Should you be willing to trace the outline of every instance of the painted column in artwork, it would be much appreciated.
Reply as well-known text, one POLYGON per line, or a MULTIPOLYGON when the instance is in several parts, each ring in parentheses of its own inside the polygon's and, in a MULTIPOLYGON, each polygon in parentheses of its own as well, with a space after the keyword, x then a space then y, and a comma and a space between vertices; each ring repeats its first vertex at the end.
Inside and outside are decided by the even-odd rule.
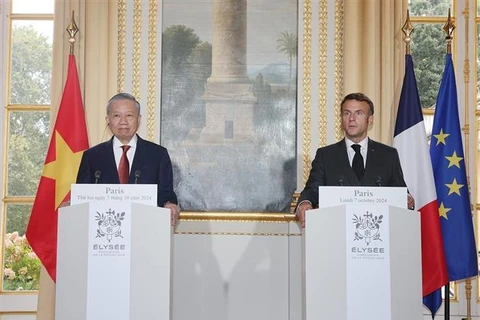
POLYGON ((247 0, 214 0, 213 8, 212 73, 206 84, 205 93, 202 97, 206 104, 206 122, 200 136, 200 141, 204 143, 236 143, 240 142, 249 143, 253 142, 253 106, 256 102, 247 73, 247 61, 246 57, 247 45, 247 0))

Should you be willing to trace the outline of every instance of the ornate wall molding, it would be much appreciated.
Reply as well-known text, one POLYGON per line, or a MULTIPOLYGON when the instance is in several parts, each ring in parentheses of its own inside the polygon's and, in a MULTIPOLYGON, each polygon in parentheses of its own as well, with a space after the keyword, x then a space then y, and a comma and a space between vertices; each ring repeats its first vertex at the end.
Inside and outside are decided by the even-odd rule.
POLYGON ((300 156, 297 160, 297 172, 299 172, 297 184, 297 191, 302 190, 310 172, 311 163, 317 148, 337 141, 343 138, 339 106, 344 94, 344 80, 343 76, 344 64, 344 1, 333 1, 323 0, 311 2, 307 0, 302 2, 303 10, 302 20, 299 24, 299 47, 299 60, 301 73, 299 73, 298 90, 300 97, 298 101, 298 113, 297 126, 299 130, 297 150, 300 156))
POLYGON ((156 113, 156 104, 157 98, 156 94, 157 90, 157 49, 157 0, 149 0, 149 6, 148 19, 149 23, 148 28, 148 60, 147 100, 147 111, 146 113, 147 117, 146 122, 147 120, 147 139, 151 141, 155 140, 155 127, 156 121, 155 117, 156 113))
POLYGON ((311 97, 311 55, 312 47, 311 49, 312 35, 312 15, 311 0, 305 0, 304 5, 302 38, 303 56, 298 60, 302 62, 303 75, 301 84, 302 102, 303 103, 302 108, 298 105, 298 109, 302 111, 303 116, 302 127, 301 153, 302 157, 301 159, 302 185, 307 181, 310 169, 311 158, 310 154, 311 144, 311 106, 312 102, 311 97))
POLYGON ((127 34, 126 27, 126 10, 127 12, 125 0, 119 0, 118 3, 118 49, 117 61, 118 65, 117 74, 117 92, 124 92, 125 78, 125 72, 126 64, 125 66, 126 48, 126 38, 127 34))
POLYGON ((319 21, 318 26, 318 100, 318 147, 325 146, 327 143, 327 110, 328 106, 327 93, 328 72, 327 68, 328 58, 328 33, 329 27, 327 22, 328 20, 328 2, 326 0, 322 1, 319 1, 318 17, 319 21))
POLYGON ((142 50, 141 46, 142 34, 142 0, 134 0, 133 17, 133 29, 132 38, 133 44, 132 69, 132 93, 137 99, 141 100, 142 98, 140 89, 141 75, 142 75, 140 67, 142 50))
POLYGON ((335 68, 335 104, 336 108, 334 109, 335 125, 335 140, 339 140, 343 138, 344 133, 341 127, 340 113, 340 109, 338 107, 342 100, 344 95, 343 76, 343 64, 344 48, 343 44, 344 40, 344 27, 343 29, 344 21, 344 10, 343 1, 335 1, 335 56, 334 60, 335 68))
POLYGON ((128 92, 135 96, 139 101, 142 107, 143 120, 139 129, 139 134, 143 136, 148 140, 158 142, 159 137, 156 133, 157 115, 157 107, 160 108, 160 102, 157 94, 159 61, 157 58, 158 52, 158 34, 159 6, 161 9, 161 4, 154 0, 145 1, 137 0, 128 2, 124 0, 118 1, 118 48, 117 61, 118 65, 117 76, 117 92, 128 92))

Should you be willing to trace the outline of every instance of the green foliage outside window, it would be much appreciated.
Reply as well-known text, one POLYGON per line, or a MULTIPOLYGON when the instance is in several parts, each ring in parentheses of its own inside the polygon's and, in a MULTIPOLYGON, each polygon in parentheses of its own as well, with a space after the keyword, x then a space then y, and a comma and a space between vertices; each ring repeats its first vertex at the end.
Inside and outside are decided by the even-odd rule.
MULTIPOLYGON (((421 102, 423 108, 434 108, 445 63, 446 43, 445 38, 445 34, 442 29, 444 22, 442 23, 414 23, 414 31, 412 35, 412 48, 411 53, 413 58, 417 83, 421 102)), ((441 17, 446 20, 448 13, 448 8, 452 9, 452 0, 445 0, 423 1, 415 0, 410 2, 410 15, 412 18, 417 17, 441 17)))
POLYGON ((419 24, 415 26, 415 30, 412 36, 412 55, 415 68, 415 72, 421 103, 423 108, 432 108, 435 106, 438 93, 445 64, 445 60, 446 44, 443 33, 442 26, 438 24, 419 24))
POLYGON ((47 37, 39 33, 32 25, 26 26, 13 26, 12 33, 11 78, 11 84, 10 101, 12 104, 35 105, 50 105, 51 89, 52 49, 52 45, 48 41, 47 37))

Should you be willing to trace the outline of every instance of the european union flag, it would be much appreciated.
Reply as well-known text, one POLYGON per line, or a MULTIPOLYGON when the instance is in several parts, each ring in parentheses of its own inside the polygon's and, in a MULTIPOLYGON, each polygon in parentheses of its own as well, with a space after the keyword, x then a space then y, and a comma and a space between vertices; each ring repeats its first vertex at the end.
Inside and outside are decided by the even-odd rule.
POLYGON ((469 192, 459 118, 456 84, 452 58, 451 54, 447 54, 445 68, 437 100, 430 146, 430 153, 433 169, 439 209, 447 268, 450 281, 465 279, 478 274, 477 255, 469 196, 469 192))

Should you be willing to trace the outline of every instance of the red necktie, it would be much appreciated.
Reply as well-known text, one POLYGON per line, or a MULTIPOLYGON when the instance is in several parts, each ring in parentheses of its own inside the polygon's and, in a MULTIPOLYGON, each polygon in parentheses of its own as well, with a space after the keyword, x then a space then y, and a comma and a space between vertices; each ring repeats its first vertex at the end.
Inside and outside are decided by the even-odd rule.
POLYGON ((119 163, 118 172, 119 180, 121 184, 127 184, 129 179, 129 162, 126 154, 130 147, 129 145, 124 145, 122 146, 123 152, 119 163))

